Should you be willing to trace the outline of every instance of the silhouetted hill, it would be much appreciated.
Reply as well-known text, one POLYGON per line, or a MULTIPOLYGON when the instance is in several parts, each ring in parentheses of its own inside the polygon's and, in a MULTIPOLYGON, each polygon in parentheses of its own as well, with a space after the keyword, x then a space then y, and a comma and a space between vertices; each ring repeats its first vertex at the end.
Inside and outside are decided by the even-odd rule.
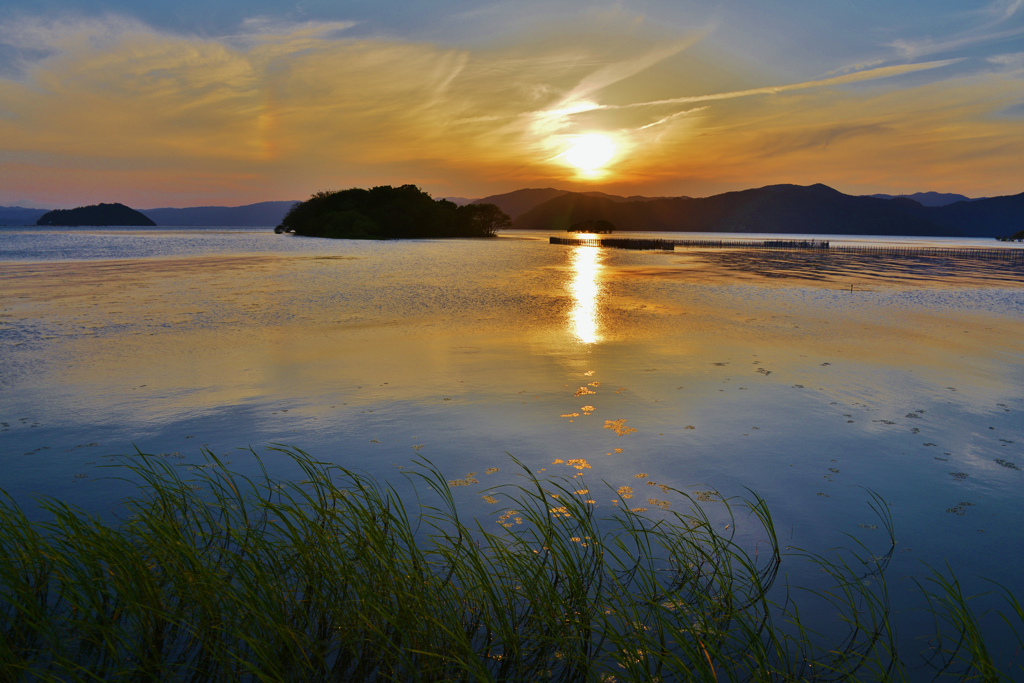
POLYGON ((543 189, 522 189, 507 193, 489 196, 474 201, 475 204, 493 204, 497 206, 506 214, 514 219, 521 214, 551 199, 569 192, 552 188, 543 189))
POLYGON ((959 202, 941 207, 922 207, 919 213, 932 220, 947 225, 954 226, 966 236, 977 237, 990 237, 1010 235, 1024 228, 1024 193, 1020 194, 959 202))
POLYGON ((40 226, 139 226, 156 227, 155 223, 144 215, 137 211, 120 203, 106 204, 101 204, 75 208, 75 209, 49 211, 41 216, 35 223, 40 226))
POLYGON ((143 210, 142 213, 161 226, 274 226, 279 225, 290 208, 298 202, 294 201, 269 201, 235 207, 210 206, 183 208, 159 208, 143 210))
MULTIPOLYGON (((956 225, 951 224, 952 213, 938 213, 951 207, 927 208, 910 199, 889 200, 847 195, 821 184, 811 186, 777 185, 701 198, 668 198, 643 201, 620 202, 570 192, 547 201, 520 215, 512 224, 516 229, 565 230, 572 224, 587 220, 608 220, 624 231, 744 232, 761 233, 904 235, 956 236, 962 234, 989 236, 1013 233, 1004 225, 992 225, 990 219, 978 219, 978 226, 968 231, 957 227, 968 218, 959 218, 956 225)), ((951 206, 982 207, 992 199, 973 202, 962 202, 951 206)), ((1008 205, 991 212, 993 216, 1002 216, 1010 209, 1008 205)), ((966 215, 975 216, 981 214, 966 209, 966 215)))
POLYGON ((513 219, 541 204, 554 198, 568 194, 576 194, 605 199, 618 203, 644 201, 663 198, 655 198, 640 196, 625 197, 596 191, 591 191, 580 193, 572 193, 568 191, 551 188, 543 189, 523 189, 503 194, 493 195, 470 202, 479 204, 488 203, 495 204, 513 219))
POLYGON ((896 195, 880 194, 868 195, 872 197, 884 199, 910 199, 915 201, 926 207, 939 206, 943 206, 960 201, 978 201, 960 194, 950 193, 941 193, 929 191, 927 192, 919 192, 907 195, 896 195))
MULTIPOLYGON (((670 197, 649 197, 638 195, 634 195, 626 197, 595 191, 590 191, 581 193, 588 196, 605 198, 615 202, 651 201, 655 199, 666 199, 670 197)), ((689 197, 682 196, 684 197, 672 197, 675 198, 688 199, 689 197)))
POLYGON ((49 210, 45 209, 25 208, 24 207, 0 207, 0 225, 15 226, 19 226, 36 225, 36 221, 49 210))
POLYGON ((452 196, 444 197, 442 199, 452 202, 459 206, 463 206, 471 203, 480 202, 481 200, 462 197, 452 196))

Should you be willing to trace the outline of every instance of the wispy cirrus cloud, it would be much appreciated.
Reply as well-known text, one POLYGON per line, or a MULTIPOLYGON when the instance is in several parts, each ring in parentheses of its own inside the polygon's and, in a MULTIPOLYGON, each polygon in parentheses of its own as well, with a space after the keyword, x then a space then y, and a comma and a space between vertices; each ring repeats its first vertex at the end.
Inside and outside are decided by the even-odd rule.
POLYGON ((923 63, 880 67, 832 77, 776 86, 767 86, 735 91, 640 102, 626 105, 609 106, 608 108, 625 108, 646 107, 659 105, 691 103, 740 98, 758 95, 768 95, 793 91, 834 86, 893 77, 915 72, 943 67, 963 61, 959 59, 951 59, 923 63))
POLYGON ((629 193, 692 194, 788 180, 869 185, 882 177, 873 167, 882 162, 892 177, 918 178, 922 168, 941 168, 935 150, 948 150, 995 193, 1014 182, 1008 168, 1021 157, 1011 141, 1024 138, 1018 119, 996 115, 1024 99, 1014 56, 993 56, 985 71, 941 70, 956 59, 884 66, 871 59, 850 60, 866 67, 813 79, 769 82, 764 73, 732 81, 746 87, 715 88, 706 45, 715 32, 698 28, 673 38, 635 28, 628 35, 616 29, 618 21, 576 32, 572 23, 550 33, 550 39, 465 47, 356 35, 351 22, 284 22, 262 17, 245 22, 229 36, 176 35, 122 17, 0 20, 0 39, 38 49, 20 73, 0 79, 0 191, 27 198, 57 185, 92 201, 116 199, 94 194, 104 187, 118 188, 118 200, 142 206, 253 201, 297 197, 326 188, 414 181, 438 193, 476 196, 523 187, 580 183, 558 158, 574 137, 598 131, 616 139, 620 150, 604 183, 629 193), (908 84, 871 86, 902 75, 929 72, 908 84))
POLYGON ((1024 26, 1006 26, 1010 23, 1021 18, 1024 0, 998 0, 970 14, 980 20, 974 25, 944 38, 901 39, 892 42, 888 45, 895 49, 903 58, 912 60, 931 55, 956 51, 982 45, 989 44, 1024 35, 1024 26))

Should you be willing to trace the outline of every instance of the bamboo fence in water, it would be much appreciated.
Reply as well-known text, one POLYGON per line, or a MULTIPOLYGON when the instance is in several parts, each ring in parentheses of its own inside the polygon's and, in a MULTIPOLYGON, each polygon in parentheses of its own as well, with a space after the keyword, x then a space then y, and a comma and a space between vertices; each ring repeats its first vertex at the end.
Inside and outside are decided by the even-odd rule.
POLYGON ((735 248, 758 249, 809 250, 848 253, 865 253, 886 256, 964 258, 990 260, 1024 261, 1024 248, 949 248, 884 245, 832 245, 826 240, 734 240, 688 239, 600 238, 568 238, 551 236, 548 243, 573 246, 589 246, 639 250, 655 250, 672 251, 679 247, 688 248, 735 248))

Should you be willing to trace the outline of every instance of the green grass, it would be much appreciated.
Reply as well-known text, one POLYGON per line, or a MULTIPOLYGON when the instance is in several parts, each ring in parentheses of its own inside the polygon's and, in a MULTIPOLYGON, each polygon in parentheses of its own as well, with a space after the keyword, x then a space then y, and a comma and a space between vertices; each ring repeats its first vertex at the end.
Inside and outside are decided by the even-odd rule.
MULTIPOLYGON (((715 524, 693 500, 687 512, 664 513, 656 520, 624 507, 601 519, 574 491, 580 480, 540 480, 523 467, 521 484, 489 491, 503 500, 511 529, 461 517, 447 481, 425 460, 409 475, 422 495, 413 504, 395 488, 291 449, 281 449, 306 472, 301 483, 241 477, 208 452, 206 466, 187 473, 158 457, 138 453, 121 464, 140 485, 117 526, 53 500, 38 501, 49 521, 33 523, 6 493, 0 500, 0 680, 381 681, 662 681, 905 680, 916 674, 901 658, 884 575, 895 542, 887 505, 875 495, 870 502, 889 534, 888 554, 876 556, 863 547, 827 555, 781 551, 768 507, 758 496, 727 507, 729 522, 715 524), (783 562, 811 562, 825 574, 831 588, 811 591, 790 590, 778 583, 783 562), (737 521, 756 543, 745 549, 735 534, 737 521), (828 627, 817 632, 806 625, 825 614, 828 627)), ((1023 671, 993 661, 972 606, 953 576, 936 572, 920 581, 936 625, 926 672, 962 680, 1011 680, 1023 671)), ((1019 645, 1024 613, 1013 594, 998 588, 1007 607, 1000 623, 1019 645)))

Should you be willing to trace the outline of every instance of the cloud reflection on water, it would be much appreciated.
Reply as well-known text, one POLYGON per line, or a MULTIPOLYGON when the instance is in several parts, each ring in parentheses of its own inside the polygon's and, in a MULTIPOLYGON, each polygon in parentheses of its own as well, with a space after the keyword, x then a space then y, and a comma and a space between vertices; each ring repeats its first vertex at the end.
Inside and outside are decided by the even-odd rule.
POLYGON ((602 340, 599 328, 599 305, 598 298, 602 289, 599 279, 603 266, 603 251, 597 247, 576 247, 571 253, 571 263, 574 275, 568 286, 574 301, 570 316, 571 332, 584 344, 593 344, 602 340))

